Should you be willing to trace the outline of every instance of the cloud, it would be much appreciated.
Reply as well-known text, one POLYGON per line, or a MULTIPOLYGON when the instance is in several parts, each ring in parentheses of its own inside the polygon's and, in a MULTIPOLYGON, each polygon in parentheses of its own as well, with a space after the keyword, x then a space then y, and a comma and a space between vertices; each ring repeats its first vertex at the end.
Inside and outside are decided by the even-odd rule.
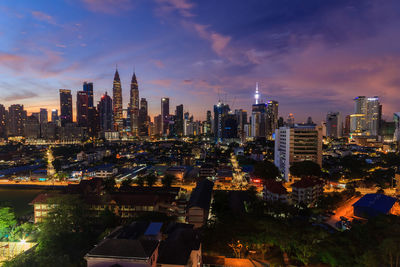
POLYGON ((67 46, 68 45, 60 44, 56 44, 56 47, 62 48, 66 48, 67 46))
POLYGON ((24 91, 13 93, 4 97, 3 98, 4 101, 14 101, 27 99, 37 97, 38 95, 37 93, 30 91, 22 90, 24 91))
POLYGON ((165 67, 164 63, 160 60, 152 60, 152 61, 155 65, 157 67, 161 69, 163 69, 165 67))
POLYGON ((119 13, 122 12, 130 10, 134 7, 133 2, 132 0, 82 0, 86 8, 91 11, 97 13, 114 14, 114 15, 119 13))
POLYGON ((171 80, 167 79, 160 79, 158 80, 153 80, 149 82, 152 84, 157 85, 163 87, 167 87, 171 86, 172 82, 171 80))
POLYGON ((194 29, 196 30, 200 37, 207 40, 211 42, 212 49, 219 55, 222 55, 225 49, 231 40, 231 36, 225 36, 216 32, 209 30, 209 26, 207 25, 197 24, 193 24, 194 29))
POLYGON ((179 14, 184 17, 193 17, 194 15, 191 11, 191 10, 194 6, 194 4, 186 0, 156 0, 156 1, 159 5, 159 6, 156 11, 159 15, 166 15, 174 11, 178 11, 179 14))
POLYGON ((33 17, 40 21, 43 21, 53 25, 56 25, 55 19, 52 16, 40 11, 32 11, 31 13, 33 17))

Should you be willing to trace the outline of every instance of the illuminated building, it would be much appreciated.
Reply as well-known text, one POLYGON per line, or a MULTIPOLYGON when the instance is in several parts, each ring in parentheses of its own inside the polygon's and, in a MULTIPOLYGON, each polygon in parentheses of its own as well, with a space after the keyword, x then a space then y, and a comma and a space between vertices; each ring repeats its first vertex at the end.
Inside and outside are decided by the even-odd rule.
POLYGON ((154 117, 154 135, 161 135, 162 133, 162 116, 161 114, 159 115, 154 117))
POLYGON ((138 119, 139 135, 142 136, 148 136, 149 134, 149 125, 148 108, 148 104, 145 98, 141 98, 140 105, 140 107, 138 119))
POLYGON ((338 112, 329 112, 326 117, 326 136, 329 137, 334 138, 338 138, 342 137, 342 121, 341 114, 338 112))
POLYGON ((182 136, 183 134, 184 129, 183 118, 183 104, 176 106, 175 117, 175 131, 178 136, 182 136))
POLYGON ((169 125, 170 121, 169 116, 169 98, 164 97, 164 98, 161 99, 161 117, 162 115, 161 123, 161 127, 162 131, 161 134, 164 135, 168 135, 169 131, 169 125))
POLYGON ((61 89, 59 90, 60 94, 60 115, 61 125, 64 126, 68 123, 72 123, 73 119, 72 120, 73 116, 72 97, 71 90, 65 89, 61 89))
POLYGON ((102 96, 100 101, 98 105, 99 118, 100 126, 101 131, 109 131, 113 129, 113 111, 112 100, 110 96, 109 97, 106 91, 105 94, 102 96))
POLYGON ((261 103, 257 104, 253 104, 252 107, 251 128, 251 133, 252 137, 257 138, 262 137, 266 137, 267 132, 266 134, 267 126, 266 128, 267 118, 267 107, 265 103, 261 103))
POLYGON ((267 121, 266 125, 267 131, 267 135, 268 139, 272 139, 273 135, 278 127, 278 113, 279 103, 276 101, 272 100, 267 102, 267 121))
POLYGON ((355 107, 354 114, 350 115, 350 134, 352 135, 378 136, 380 131, 379 127, 381 120, 381 111, 382 107, 379 102, 379 98, 375 96, 376 97, 370 97, 368 98, 364 96, 359 96, 354 99, 355 107))
POLYGON ((256 83, 256 91, 254 96, 255 100, 255 104, 259 104, 259 100, 260 96, 259 91, 258 83, 256 83))
POLYGON ((39 123, 42 124, 43 124, 48 122, 48 113, 47 109, 43 108, 40 109, 39 118, 39 123))
POLYGON ((400 143, 400 112, 395 112, 393 116, 393 120, 395 124, 395 130, 394 137, 394 141, 397 142, 398 147, 400 143))
POLYGON ((117 69, 114 76, 113 87, 113 116, 114 130, 117 131, 122 132, 123 130, 123 117, 122 96, 122 90, 120 78, 118 71, 117 69))
POLYGON ((240 109, 239 110, 235 110, 236 119, 237 123, 237 131, 238 135, 241 140, 241 141, 245 141, 246 136, 244 128, 247 123, 247 111, 240 109))
MULTIPOLYGON (((131 80, 130 101, 129 108, 130 106, 130 117, 131 131, 133 136, 137 136, 139 133, 139 94, 137 78, 134 72, 131 80)), ((147 112, 147 101, 146 103, 146 114, 147 112)))
POLYGON ((24 124, 26 120, 27 116, 27 114, 25 110, 23 105, 14 104, 9 107, 8 116, 8 131, 9 131, 8 135, 13 136, 23 136, 24 132, 24 124))
POLYGON ((76 106, 77 112, 77 122, 80 127, 88 127, 88 116, 89 108, 88 110, 89 100, 88 93, 84 91, 78 91, 77 94, 77 108, 76 106))
POLYGON ((295 119, 293 114, 291 112, 288 116, 287 120, 287 124, 289 127, 293 127, 295 123, 295 119))
POLYGON ((58 111, 57 109, 53 109, 51 115, 51 122, 56 123, 59 119, 58 115, 58 111))
POLYGON ((305 125, 295 125, 292 127, 281 127, 275 131, 275 156, 274 163, 282 173, 287 182, 289 179, 289 169, 292 163, 295 162, 309 160, 317 163, 322 167, 322 127, 313 125, 303 124, 305 125))
POLYGON ((219 101, 217 105, 214 105, 214 135, 216 139, 217 143, 218 142, 222 141, 224 129, 225 121, 227 117, 230 110, 229 105, 225 104, 220 101, 219 101))
POLYGON ((4 106, 0 104, 0 138, 5 138, 7 135, 7 114, 6 110, 4 106))
POLYGON ((94 107, 93 92, 93 83, 91 82, 86 82, 86 80, 83 84, 83 91, 87 93, 88 99, 88 107, 90 108, 94 107))

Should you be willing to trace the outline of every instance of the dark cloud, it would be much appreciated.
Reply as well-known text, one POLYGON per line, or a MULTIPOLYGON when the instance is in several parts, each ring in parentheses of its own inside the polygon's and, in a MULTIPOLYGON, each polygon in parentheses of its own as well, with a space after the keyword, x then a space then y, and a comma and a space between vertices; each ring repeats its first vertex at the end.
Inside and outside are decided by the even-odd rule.
POLYGON ((36 93, 31 91, 27 91, 23 90, 22 91, 13 93, 6 96, 2 98, 5 101, 13 101, 24 100, 37 97, 39 95, 36 93))

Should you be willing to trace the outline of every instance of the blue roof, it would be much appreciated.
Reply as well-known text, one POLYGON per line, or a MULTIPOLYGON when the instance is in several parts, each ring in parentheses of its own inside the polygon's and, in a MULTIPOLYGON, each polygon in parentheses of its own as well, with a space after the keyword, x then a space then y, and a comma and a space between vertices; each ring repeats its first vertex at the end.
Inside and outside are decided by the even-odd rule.
POLYGON ((151 222, 144 234, 145 235, 158 235, 156 234, 160 233, 161 228, 163 224, 164 223, 158 222, 151 222))
POLYGON ((391 209, 395 203, 396 202, 396 198, 390 197, 383 194, 366 194, 355 203, 354 202, 353 207, 358 208, 368 208, 376 211, 380 213, 387 214, 391 209))

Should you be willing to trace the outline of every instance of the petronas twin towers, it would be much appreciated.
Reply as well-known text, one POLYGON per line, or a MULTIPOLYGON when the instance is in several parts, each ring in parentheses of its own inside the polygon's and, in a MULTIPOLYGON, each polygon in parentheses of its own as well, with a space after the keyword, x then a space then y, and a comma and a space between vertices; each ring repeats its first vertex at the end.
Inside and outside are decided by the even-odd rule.
MULTIPOLYGON (((113 108, 114 126, 114 130, 117 131, 122 132, 124 128, 123 121, 123 111, 122 92, 122 88, 119 74, 117 68, 114 76, 113 87, 113 108)), ((128 108, 128 112, 130 119, 130 126, 131 132, 133 136, 138 136, 138 128, 139 106, 139 94, 137 78, 134 72, 131 80, 130 99, 128 108)))

